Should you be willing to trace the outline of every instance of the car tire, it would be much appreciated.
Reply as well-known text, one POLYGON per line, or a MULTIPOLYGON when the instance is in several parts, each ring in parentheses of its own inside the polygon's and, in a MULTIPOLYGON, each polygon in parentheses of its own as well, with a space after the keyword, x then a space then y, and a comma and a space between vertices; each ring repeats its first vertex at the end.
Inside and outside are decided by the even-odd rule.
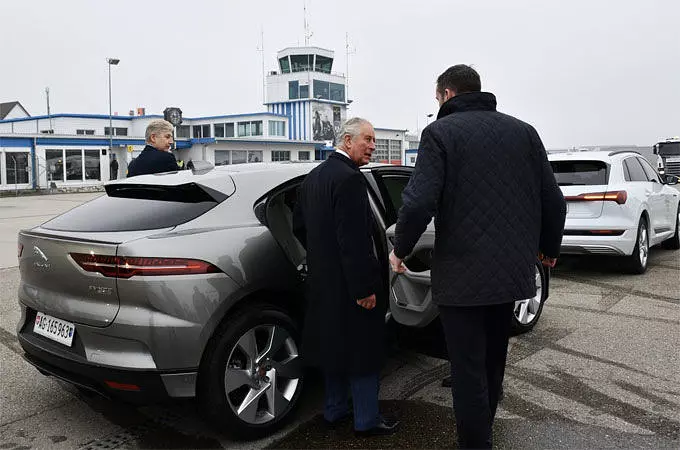
POLYGON ((539 320, 547 295, 547 291, 545 281, 545 270, 538 260, 535 265, 535 272, 537 292, 534 297, 527 299, 515 301, 512 318, 512 334, 515 335, 525 333, 531 330, 539 320))
POLYGON ((283 425, 295 409, 303 387, 303 373, 299 355, 300 337, 297 323, 284 311, 270 304, 257 304, 242 310, 237 314, 223 321, 210 342, 201 363, 198 382, 198 401, 203 413, 220 431, 239 438, 254 438, 269 434, 283 425))
POLYGON ((676 216, 675 231, 674 235, 670 238, 662 242, 662 246, 664 249, 675 250, 680 249, 680 203, 678 209, 676 216))
POLYGON ((650 245, 649 247, 649 235, 646 217, 642 216, 639 222, 635 245, 632 254, 627 257, 628 272, 635 274, 643 274, 647 269, 650 245))

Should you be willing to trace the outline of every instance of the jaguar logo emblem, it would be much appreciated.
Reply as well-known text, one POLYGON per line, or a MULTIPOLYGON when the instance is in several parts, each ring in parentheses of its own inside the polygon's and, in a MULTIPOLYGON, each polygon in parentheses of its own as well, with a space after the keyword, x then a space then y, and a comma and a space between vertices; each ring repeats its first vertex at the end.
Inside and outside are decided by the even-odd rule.
POLYGON ((52 268, 48 258, 42 250, 39 247, 35 246, 33 248, 33 254, 41 259, 40 261, 35 261, 33 264, 34 269, 40 271, 46 271, 52 268))

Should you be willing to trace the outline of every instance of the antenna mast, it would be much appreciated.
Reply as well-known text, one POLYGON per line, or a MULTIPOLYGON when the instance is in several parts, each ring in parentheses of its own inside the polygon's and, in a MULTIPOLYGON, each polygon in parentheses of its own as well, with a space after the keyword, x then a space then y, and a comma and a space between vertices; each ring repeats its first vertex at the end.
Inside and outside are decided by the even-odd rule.
POLYGON ((264 39, 264 35, 263 28, 261 25, 261 41, 259 46, 258 44, 257 51, 261 52, 262 74, 262 78, 263 94, 262 92, 263 100, 263 105, 266 104, 266 77, 265 72, 264 39))
POLYGON ((309 28, 309 24, 307 18, 307 13, 306 0, 303 1, 304 18, 304 22, 305 42, 305 46, 308 47, 310 42, 310 38, 312 37, 313 33, 310 32, 309 28))
POLYGON ((346 71, 345 75, 346 79, 346 100, 350 99, 349 98, 349 59, 350 55, 356 53, 356 49, 351 49, 349 42, 349 39, 347 31, 346 34, 346 71))

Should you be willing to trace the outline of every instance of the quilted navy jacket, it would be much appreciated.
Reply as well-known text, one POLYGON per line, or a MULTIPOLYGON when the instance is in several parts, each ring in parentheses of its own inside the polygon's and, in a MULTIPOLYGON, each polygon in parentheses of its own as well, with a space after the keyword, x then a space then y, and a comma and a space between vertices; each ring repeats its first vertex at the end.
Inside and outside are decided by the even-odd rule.
POLYGON ((402 259, 409 254, 433 216, 436 233, 432 271, 433 298, 436 304, 466 306, 498 304, 534 296, 536 292, 534 266, 539 251, 550 257, 558 257, 566 212, 566 204, 552 172, 544 147, 536 131, 532 126, 513 117, 496 111, 496 100, 494 94, 483 92, 458 94, 442 105, 437 120, 423 130, 415 170, 402 195, 403 201, 396 227, 395 254, 402 259))

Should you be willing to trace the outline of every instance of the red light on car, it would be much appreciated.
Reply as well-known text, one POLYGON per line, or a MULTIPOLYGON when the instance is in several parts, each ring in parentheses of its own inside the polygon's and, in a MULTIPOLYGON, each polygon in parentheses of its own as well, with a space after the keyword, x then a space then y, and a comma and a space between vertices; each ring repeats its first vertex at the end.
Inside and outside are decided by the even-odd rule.
POLYGON ((86 271, 100 273, 105 276, 127 279, 137 275, 146 276, 183 275, 217 273, 221 272, 218 268, 211 264, 203 261, 183 258, 130 257, 75 253, 69 254, 77 264, 86 271))
POLYGON ((113 389, 127 391, 139 391, 142 389, 138 386, 133 384, 120 383, 112 381, 106 380, 105 379, 105 384, 109 387, 113 389))
POLYGON ((606 192, 592 193, 582 194, 575 196, 566 196, 564 200, 573 202, 580 201, 614 201, 619 204, 625 204, 627 200, 627 191, 612 191, 610 192, 606 192))

